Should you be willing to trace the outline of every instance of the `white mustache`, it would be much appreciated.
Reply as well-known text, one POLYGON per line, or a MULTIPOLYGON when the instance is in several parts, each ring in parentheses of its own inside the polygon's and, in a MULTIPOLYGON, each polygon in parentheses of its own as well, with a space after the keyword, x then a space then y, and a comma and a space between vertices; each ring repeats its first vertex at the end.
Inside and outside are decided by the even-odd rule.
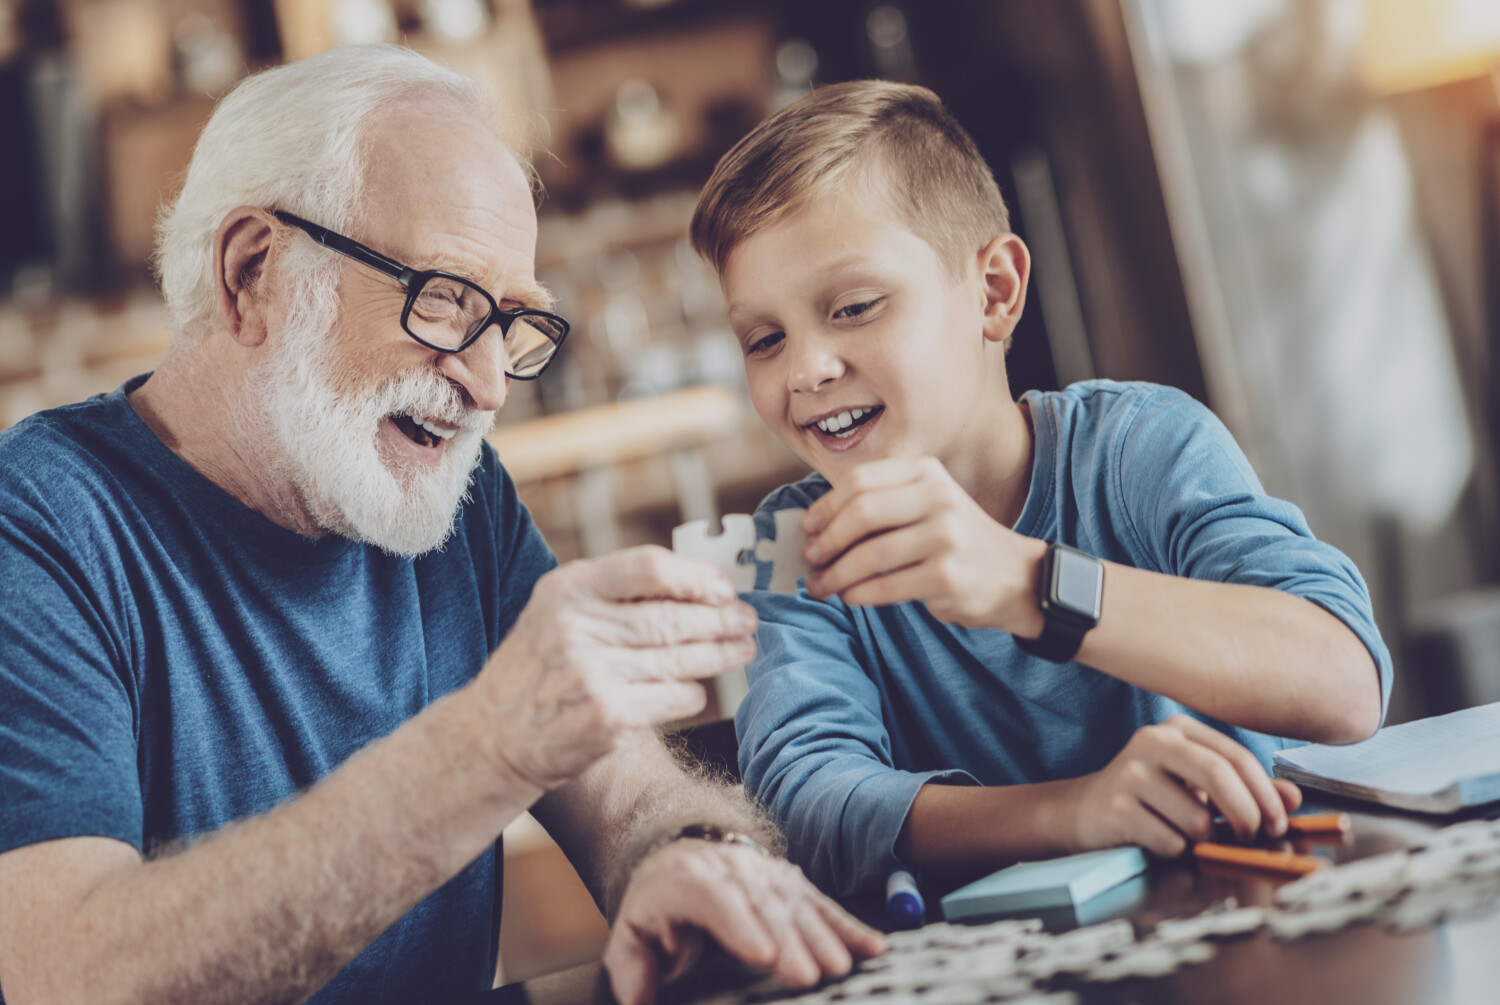
POLYGON ((406 414, 418 416, 457 427, 464 432, 485 434, 493 424, 495 413, 465 406, 458 390, 451 382, 425 367, 392 377, 375 390, 370 412, 382 415, 406 414))

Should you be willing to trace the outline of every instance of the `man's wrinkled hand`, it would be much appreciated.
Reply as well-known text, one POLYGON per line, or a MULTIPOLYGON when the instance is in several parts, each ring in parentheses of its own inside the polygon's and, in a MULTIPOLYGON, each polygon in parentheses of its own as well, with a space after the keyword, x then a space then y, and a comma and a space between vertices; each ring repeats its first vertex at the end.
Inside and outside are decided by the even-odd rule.
POLYGON ((645 1005, 653 1000, 659 988, 684 974, 697 960, 707 934, 726 951, 752 969, 771 973, 793 987, 811 987, 824 978, 847 975, 855 960, 881 954, 885 948, 884 936, 854 919, 815 887, 791 864, 736 845, 679 839, 648 856, 636 870, 622 900, 603 959, 615 996, 624 1005, 645 1005))
POLYGON ((755 655, 756 614, 736 594, 727 576, 707 563, 674 554, 658 547, 641 547, 563 566, 540 578, 527 605, 477 681, 494 725, 497 756, 515 776, 545 792, 564 784, 616 749, 625 737, 646 727, 696 714, 707 700, 702 681, 747 663, 755 655))

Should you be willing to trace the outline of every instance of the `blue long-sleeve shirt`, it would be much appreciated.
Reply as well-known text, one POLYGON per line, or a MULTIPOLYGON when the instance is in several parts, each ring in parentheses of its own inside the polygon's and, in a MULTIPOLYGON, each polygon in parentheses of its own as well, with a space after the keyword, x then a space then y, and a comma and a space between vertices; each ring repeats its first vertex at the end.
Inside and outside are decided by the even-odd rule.
MULTIPOLYGON (((761 617, 758 657, 748 669, 749 691, 737 714, 741 768, 747 787, 776 814, 786 831, 792 856, 819 884, 846 895, 877 886, 895 861, 894 843, 919 787, 931 781, 991 785, 1033 783, 1083 775, 1107 765, 1137 729, 1191 709, 1078 663, 1059 665, 1022 653, 1003 630, 966 628, 941 622, 919 602, 880 607, 851 607, 840 601, 758 592, 750 596, 761 617)), ((1391 684, 1391 661, 1373 619, 1368 591, 1357 568, 1337 550, 1314 539, 1297 507, 1267 495, 1234 440, 1211 412, 1182 392, 1153 385, 1090 381, 1059 392, 1026 394, 1036 436, 1032 483, 1016 532, 1036 538, 1062 541, 1108 561, 1189 578, 1271 587, 1308 599, 1339 617, 1366 644, 1378 669, 1383 715, 1391 684)), ((772 492, 756 515, 767 535, 776 510, 807 506, 830 488, 819 475, 772 492)), ((1283 740, 1201 717, 1252 750, 1266 765, 1283 740)))

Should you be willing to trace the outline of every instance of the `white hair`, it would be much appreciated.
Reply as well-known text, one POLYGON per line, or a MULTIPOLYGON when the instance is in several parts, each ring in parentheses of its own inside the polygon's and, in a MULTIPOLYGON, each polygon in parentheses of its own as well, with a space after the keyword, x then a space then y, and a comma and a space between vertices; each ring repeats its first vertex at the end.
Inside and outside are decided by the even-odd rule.
MULTIPOLYGON (((243 204, 285 210, 346 234, 360 223, 365 138, 376 121, 375 113, 395 102, 430 99, 454 104, 494 128, 496 102, 478 83, 407 49, 394 46, 354 46, 331 50, 292 64, 263 71, 242 81, 219 103, 198 140, 180 195, 162 214, 157 227, 156 268, 175 334, 199 328, 214 310, 213 239, 223 219, 234 208, 243 204)), ((528 151, 509 144, 529 176, 528 151)))

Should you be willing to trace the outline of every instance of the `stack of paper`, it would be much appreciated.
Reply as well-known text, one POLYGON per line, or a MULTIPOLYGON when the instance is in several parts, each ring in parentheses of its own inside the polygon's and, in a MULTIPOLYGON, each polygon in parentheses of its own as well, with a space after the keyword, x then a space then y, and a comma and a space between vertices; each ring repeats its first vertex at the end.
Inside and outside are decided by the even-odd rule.
POLYGON ((1500 799, 1500 702, 1388 727, 1363 742, 1344 746, 1308 745, 1275 753, 1273 773, 1300 785, 1398 808, 1436 814, 1450 813, 1500 799))

